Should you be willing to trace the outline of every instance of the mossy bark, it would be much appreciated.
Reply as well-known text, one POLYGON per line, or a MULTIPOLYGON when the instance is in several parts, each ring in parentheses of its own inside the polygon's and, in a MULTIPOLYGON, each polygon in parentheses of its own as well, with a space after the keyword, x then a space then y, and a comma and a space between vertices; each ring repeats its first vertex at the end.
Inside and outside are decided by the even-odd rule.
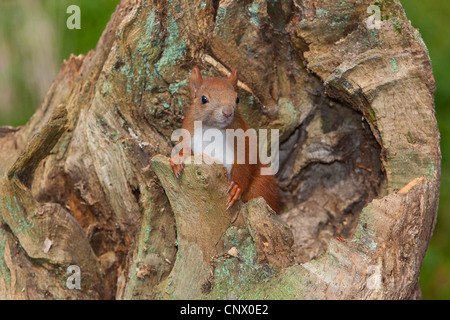
POLYGON ((361 0, 148 1, 122 0, 93 51, 65 61, 42 104, 23 128, 0 127, 0 297, 10 299, 88 299, 269 298, 402 299, 419 298, 418 275, 436 220, 440 174, 439 134, 435 116, 433 94, 435 86, 427 50, 418 32, 409 23, 398 1, 379 1, 382 19, 377 30, 367 24, 369 1, 361 0), (200 66, 205 76, 225 76, 233 66, 239 68, 239 111, 253 128, 280 129, 280 169, 277 174, 283 211, 276 217, 261 198, 239 204, 230 212, 225 209, 227 180, 221 165, 188 165, 179 180, 170 173, 168 159, 172 146, 170 139, 173 130, 180 127, 190 99, 187 79, 194 64, 200 66), (81 290, 67 287, 69 265, 81 268, 81 290))

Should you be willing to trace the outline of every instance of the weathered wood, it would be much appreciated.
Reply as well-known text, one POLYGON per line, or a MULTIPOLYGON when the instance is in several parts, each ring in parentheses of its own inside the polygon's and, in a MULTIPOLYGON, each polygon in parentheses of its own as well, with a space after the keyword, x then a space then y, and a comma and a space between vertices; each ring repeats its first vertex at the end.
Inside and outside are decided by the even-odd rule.
POLYGON ((144 1, 121 0, 94 51, 66 60, 39 109, 26 125, 20 128, 0 127, 0 298, 84 299, 263 298, 405 299, 420 298, 419 271, 436 220, 440 174, 440 151, 433 96, 434 84, 428 52, 418 32, 409 24, 399 1, 378 1, 382 19, 377 30, 367 25, 369 1, 365 0, 144 1), (262 199, 255 199, 228 212, 225 207, 227 181, 220 165, 188 165, 180 180, 170 173, 168 162, 173 129, 179 128, 191 100, 187 80, 194 64, 200 66, 205 76, 225 76, 233 66, 239 69, 238 93, 240 113, 253 128, 280 129, 280 169, 277 176, 282 197, 282 214, 275 217, 262 199), (81 270, 81 290, 66 287, 68 265, 78 265, 81 270))

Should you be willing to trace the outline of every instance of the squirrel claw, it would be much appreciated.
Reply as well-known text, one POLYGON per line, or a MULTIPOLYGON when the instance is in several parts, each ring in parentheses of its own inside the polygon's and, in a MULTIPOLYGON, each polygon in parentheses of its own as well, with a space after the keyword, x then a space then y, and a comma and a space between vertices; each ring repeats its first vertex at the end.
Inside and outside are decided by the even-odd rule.
POLYGON ((180 177, 184 166, 184 163, 180 163, 179 159, 172 159, 171 157, 170 162, 171 171, 175 174, 175 175, 178 179, 180 177))
POLYGON ((227 191, 227 193, 231 193, 230 192, 232 189, 236 184, 234 181, 231 181, 229 187, 227 191))
POLYGON ((227 193, 229 193, 226 204, 227 206, 227 210, 233 206, 236 202, 238 200, 239 200, 242 194, 242 191, 238 184, 233 181, 231 181, 230 184, 229 189, 228 187, 227 193))

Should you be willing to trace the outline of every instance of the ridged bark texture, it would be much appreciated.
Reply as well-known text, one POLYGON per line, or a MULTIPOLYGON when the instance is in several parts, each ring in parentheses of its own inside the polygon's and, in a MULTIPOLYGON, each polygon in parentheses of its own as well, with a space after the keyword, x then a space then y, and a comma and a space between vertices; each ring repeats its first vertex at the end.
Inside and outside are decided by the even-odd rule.
POLYGON ((0 127, 0 299, 212 299, 233 298, 276 299, 420 299, 418 280, 422 261, 436 222, 440 176, 440 150, 433 95, 435 87, 428 52, 418 32, 410 25, 398 0, 376 1, 381 16, 376 29, 368 23, 370 0, 258 0, 152 1, 122 0, 93 51, 65 61, 39 109, 23 128, 0 127), (191 100, 187 80, 194 65, 200 66, 204 77, 226 76, 233 66, 239 68, 239 111, 252 128, 280 129, 280 167, 277 174, 282 204, 282 215, 274 215, 261 197, 226 211, 227 180, 221 165, 188 165, 179 180, 170 172, 168 158, 173 145, 170 139, 173 130, 180 127, 191 100), (77 265, 81 273, 81 289, 68 287, 68 266, 77 265))

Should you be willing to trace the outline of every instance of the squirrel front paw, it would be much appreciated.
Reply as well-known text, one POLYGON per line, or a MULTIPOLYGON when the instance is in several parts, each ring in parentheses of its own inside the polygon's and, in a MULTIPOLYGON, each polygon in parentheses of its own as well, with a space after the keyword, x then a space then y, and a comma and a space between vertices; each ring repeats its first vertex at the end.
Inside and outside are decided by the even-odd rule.
POLYGON ((184 167, 183 159, 182 156, 178 155, 174 155, 170 160, 170 166, 172 171, 175 175, 177 178, 181 176, 182 171, 184 167))
POLYGON ((226 202, 227 208, 227 210, 232 207, 235 203, 237 201, 241 198, 242 193, 242 189, 240 187, 236 182, 232 181, 231 181, 228 189, 227 192, 229 194, 227 198, 227 204, 226 202))

